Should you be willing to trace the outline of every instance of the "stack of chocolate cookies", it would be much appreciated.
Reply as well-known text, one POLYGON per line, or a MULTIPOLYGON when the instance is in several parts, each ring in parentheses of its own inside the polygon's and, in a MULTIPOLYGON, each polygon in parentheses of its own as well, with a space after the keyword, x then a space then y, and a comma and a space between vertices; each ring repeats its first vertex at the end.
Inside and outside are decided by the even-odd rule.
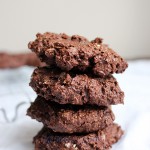
POLYGON ((114 115, 111 109, 111 105, 114 105, 123 103, 124 95, 119 86, 115 78, 110 74, 117 73, 122 73, 128 66, 126 61, 106 45, 102 43, 102 39, 98 38, 92 41, 90 41, 83 37, 77 35, 69 36, 65 34, 57 34, 48 32, 43 34, 37 34, 37 37, 35 41, 29 43, 29 48, 34 52, 35 52, 40 59, 48 65, 48 66, 36 68, 32 75, 30 85, 38 95, 36 99, 31 105, 27 112, 28 115, 44 124, 44 126, 40 132, 34 137, 35 149, 40 150, 107 150, 111 148, 112 144, 116 143, 121 137, 123 133, 120 126, 114 123, 114 115))

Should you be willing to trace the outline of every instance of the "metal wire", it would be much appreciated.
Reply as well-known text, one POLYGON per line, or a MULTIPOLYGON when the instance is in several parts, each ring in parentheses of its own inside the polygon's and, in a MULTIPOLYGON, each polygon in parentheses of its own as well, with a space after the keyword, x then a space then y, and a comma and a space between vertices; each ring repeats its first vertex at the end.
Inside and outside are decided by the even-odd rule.
MULTIPOLYGON (((33 70, 33 68, 31 67, 20 67, 22 68, 14 69, 0 70, 0 113, 2 116, 2 120, 0 120, 0 123, 10 123, 15 122, 18 118, 19 120, 19 111, 23 105, 30 104, 33 99, 34 92, 30 89, 28 84, 29 84, 31 74, 33 70), (14 107, 12 111, 14 112, 14 116, 10 118, 8 115, 7 110, 11 104, 14 104, 15 104, 16 101, 16 105, 14 107), (6 103, 4 102, 7 102, 7 106, 3 105, 6 103), (10 104, 8 107, 9 102, 10 104)), ((25 111, 27 110, 22 110, 25 111)))

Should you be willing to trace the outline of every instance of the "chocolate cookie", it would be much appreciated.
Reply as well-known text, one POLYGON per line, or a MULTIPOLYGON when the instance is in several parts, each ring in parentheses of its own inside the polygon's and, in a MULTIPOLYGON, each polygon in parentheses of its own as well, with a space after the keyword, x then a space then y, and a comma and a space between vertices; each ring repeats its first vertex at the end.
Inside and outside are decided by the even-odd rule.
POLYGON ((123 135, 123 131, 121 129, 117 124, 113 124, 101 131, 95 132, 97 133, 84 134, 74 135, 76 134, 69 135, 65 134, 61 134, 55 133, 49 129, 45 128, 42 129, 34 139, 35 146, 35 150, 108 150, 111 148, 112 144, 116 143, 121 137, 123 135))
POLYGON ((122 58, 115 52, 106 45, 102 43, 102 39, 98 38, 90 42, 85 38, 81 36, 77 35, 69 36, 65 34, 58 34, 47 32, 48 33, 40 34, 40 33, 36 35, 37 37, 35 41, 29 43, 28 47, 34 52, 36 53, 41 60, 51 66, 53 65, 57 66, 63 70, 67 71, 71 70, 75 70, 82 71, 90 70, 95 74, 99 76, 105 76, 109 74, 116 73, 122 73, 127 67, 128 66, 126 61, 122 58))
POLYGON ((14 54, 0 53, 0 68, 15 68, 20 67, 25 65, 32 66, 44 66, 45 64, 40 62, 39 58, 33 53, 21 54, 14 54))
POLYGON ((49 100, 57 102, 61 104, 74 104, 78 105, 89 104, 102 106, 101 105, 107 106, 109 105, 123 103, 124 95, 124 94, 121 90, 115 78, 111 75, 106 78, 99 78, 94 76, 83 74, 78 74, 70 72, 71 73, 62 72, 60 69, 56 68, 41 67, 36 69, 35 70, 33 74, 31 79, 30 86, 35 90, 37 94, 43 97, 47 100, 49 100))
POLYGON ((65 105, 61 105, 57 103, 48 101, 46 101, 41 97, 37 97, 37 99, 31 105, 27 112, 28 115, 32 118, 37 120, 43 123, 43 124, 51 129, 56 132, 65 133, 87 133, 97 131, 103 129, 109 125, 112 124, 115 118, 113 113, 110 108, 105 107, 91 106, 86 106, 80 105, 82 106, 65 105))

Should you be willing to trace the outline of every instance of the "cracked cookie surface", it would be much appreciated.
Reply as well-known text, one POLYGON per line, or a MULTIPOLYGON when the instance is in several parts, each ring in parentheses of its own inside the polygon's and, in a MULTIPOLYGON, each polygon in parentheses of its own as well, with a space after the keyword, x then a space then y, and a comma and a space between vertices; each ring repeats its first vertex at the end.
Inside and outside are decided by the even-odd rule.
POLYGON ((37 99, 31 105, 27 112, 28 115, 32 118, 37 120, 41 122, 46 126, 51 129, 55 132, 66 133, 85 133, 94 132, 105 128, 111 124, 113 124, 113 122, 115 118, 113 113, 109 107, 101 107, 88 105, 84 106, 80 105, 81 106, 67 105, 61 105, 57 103, 48 101, 46 101, 41 97, 37 97, 37 99))
POLYGON ((94 74, 102 77, 115 73, 122 73, 128 66, 127 62, 120 56, 114 51, 106 45, 102 43, 102 39, 98 38, 92 41, 90 41, 83 37, 78 35, 69 36, 65 34, 58 34, 49 32, 45 32, 47 33, 41 34, 40 33, 36 35, 37 37, 34 41, 29 43, 28 46, 32 51, 36 53, 39 58, 48 65, 51 66, 56 66, 65 71, 73 70, 85 72, 85 71, 89 70, 94 74))
POLYGON ((54 68, 42 67, 34 70, 31 80, 30 85, 36 92, 38 95, 43 97, 47 100, 53 101, 57 102, 61 104, 71 104, 80 105, 89 104, 93 105, 106 106, 116 104, 123 103, 124 96, 124 92, 122 91, 121 90, 115 78, 111 75, 105 78, 101 78, 88 74, 78 74, 71 72, 63 72, 58 68, 54 68))
POLYGON ((108 150, 111 148, 112 144, 116 143, 121 137, 123 134, 123 132, 120 127, 116 124, 112 124, 103 130, 100 130, 94 133, 84 134, 77 134, 79 135, 74 134, 70 135, 66 134, 55 133, 49 129, 47 128, 43 128, 37 135, 34 139, 35 147, 36 150, 52 150, 56 149, 65 150, 108 150))

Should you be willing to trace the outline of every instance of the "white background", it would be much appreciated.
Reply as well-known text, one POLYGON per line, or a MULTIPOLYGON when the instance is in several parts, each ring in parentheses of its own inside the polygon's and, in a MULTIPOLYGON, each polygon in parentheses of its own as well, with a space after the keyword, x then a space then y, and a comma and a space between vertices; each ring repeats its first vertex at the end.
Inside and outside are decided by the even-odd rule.
POLYGON ((0 47, 1 51, 6 50, 10 52, 19 52, 27 50, 27 43, 35 38, 35 34, 38 32, 42 33, 46 31, 50 31, 59 33, 61 32, 65 32, 69 34, 80 34, 92 39, 95 37, 100 36, 104 38, 104 42, 107 43, 125 58, 150 57, 150 4, 150 0, 0 0, 0 47))

